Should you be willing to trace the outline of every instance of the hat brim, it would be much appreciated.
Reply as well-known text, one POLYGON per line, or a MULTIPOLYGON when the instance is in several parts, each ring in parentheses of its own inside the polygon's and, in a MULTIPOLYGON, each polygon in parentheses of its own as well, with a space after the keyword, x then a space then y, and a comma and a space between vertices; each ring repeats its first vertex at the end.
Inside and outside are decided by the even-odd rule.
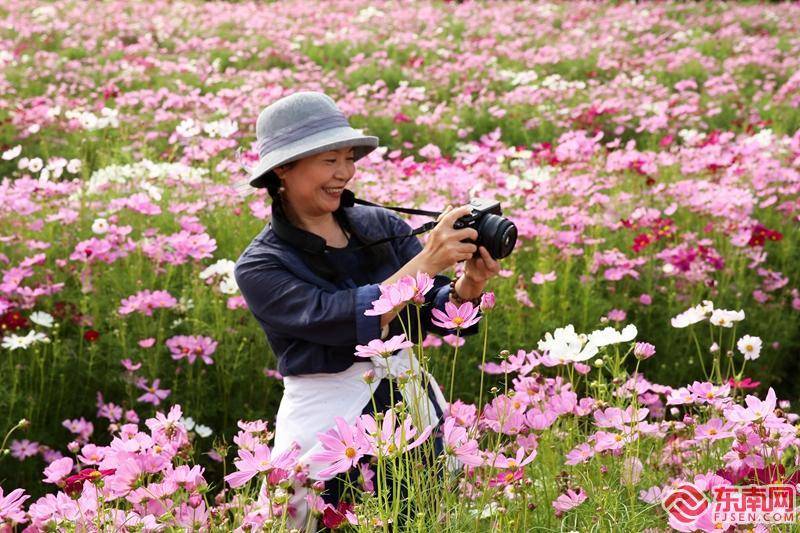
POLYGON ((272 170, 276 167, 318 153, 348 147, 353 147, 355 160, 362 158, 378 147, 379 138, 374 136, 366 136, 359 130, 345 126, 325 130, 269 152, 265 157, 261 158, 258 164, 251 174, 250 185, 256 188, 266 187, 272 170))

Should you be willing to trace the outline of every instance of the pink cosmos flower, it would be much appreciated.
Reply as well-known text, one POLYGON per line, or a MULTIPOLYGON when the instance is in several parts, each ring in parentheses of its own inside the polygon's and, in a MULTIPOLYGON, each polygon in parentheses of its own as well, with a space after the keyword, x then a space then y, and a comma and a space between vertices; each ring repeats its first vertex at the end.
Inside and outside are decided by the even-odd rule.
POLYGON ((625 311, 620 309, 612 309, 607 313, 607 317, 609 321, 618 322, 624 321, 626 319, 627 315, 625 311))
POLYGON ((432 309, 432 324, 445 329, 454 329, 458 330, 468 328, 476 323, 481 319, 478 315, 480 309, 473 306, 471 302, 465 302, 458 307, 453 303, 448 301, 445 305, 445 312, 438 309, 432 309))
POLYGON ((370 451, 370 446, 366 441, 361 431, 354 431, 343 418, 336 416, 335 421, 336 427, 332 428, 325 432, 316 434, 322 443, 324 451, 318 453, 310 458, 315 461, 330 463, 330 465, 319 473, 320 479, 332 478, 339 473, 345 472, 356 465, 361 458, 370 451))
POLYGON ((150 430, 153 440, 163 446, 168 444, 173 446, 176 450, 188 443, 188 433, 186 428, 180 420, 182 416, 182 409, 180 405, 173 405, 166 416, 161 412, 157 412, 154 418, 147 419, 145 423, 150 430))
POLYGON ((154 379, 151 385, 147 385, 147 379, 141 378, 136 383, 136 387, 147 392, 136 399, 137 401, 145 403, 151 403, 154 405, 159 405, 161 401, 167 398, 171 392, 170 389, 159 389, 160 382, 159 378, 154 379))
POLYGON ((269 447, 264 444, 257 444, 253 452, 241 448, 238 452, 239 459, 233 462, 238 471, 225 476, 225 480, 231 487, 235 488, 243 485, 260 473, 268 473, 275 469, 279 469, 288 471, 294 468, 299 452, 299 448, 293 447, 273 458, 269 447))
POLYGON ((81 449, 81 453, 77 457, 81 462, 87 465, 95 465, 100 463, 104 459, 106 448, 104 447, 99 447, 94 444, 87 444, 81 449))
POLYGON ((44 470, 45 477, 43 481, 46 483, 51 483, 60 485, 64 480, 72 471, 74 465, 71 457, 65 457, 51 462, 44 470))
POLYGON ((420 305, 425 303, 425 296, 434 286, 432 278, 427 273, 420 271, 418 271, 415 276, 405 276, 398 282, 404 283, 413 289, 413 296, 411 297, 411 301, 416 304, 420 305))
POLYGON ((362 415, 356 419, 356 427, 360 432, 369 448, 364 455, 383 456, 394 456, 417 447, 423 443, 429 436, 434 426, 428 426, 414 439, 418 429, 412 426, 411 416, 407 416, 403 422, 397 427, 396 415, 393 410, 388 410, 384 414, 380 429, 373 415, 362 415))
POLYGON ((13 440, 10 446, 11 456, 21 461, 29 457, 33 457, 39 453, 39 442, 32 442, 27 439, 20 440, 13 440))
POLYGON ((573 466, 587 461, 595 455, 594 449, 587 443, 582 443, 569 452, 567 454, 565 464, 573 466))
POLYGON ((359 357, 363 357, 367 358, 375 356, 388 357, 392 355, 395 351, 412 347, 415 345, 406 339, 404 334, 400 334, 385 341, 378 339, 371 340, 367 345, 357 345, 355 355, 359 357))
POLYGON ((79 419, 70 420, 68 419, 63 421, 62 425, 72 433, 78 436, 79 439, 86 442, 93 433, 93 424, 82 417, 79 419))
POLYGON ((178 304, 177 300, 166 291, 162 290, 152 291, 148 290, 144 290, 122 300, 117 312, 121 315, 126 315, 135 312, 139 312, 147 316, 152 316, 153 309, 160 308, 170 308, 174 307, 178 304))
POLYGON ((422 346, 423 348, 432 347, 441 347, 443 342, 441 338, 434 334, 428 333, 423 341, 422 346))
POLYGON ((581 487, 577 492, 569 488, 566 493, 559 496, 552 504, 558 515, 578 506, 586 500, 587 496, 581 487))
POLYGON ((442 340, 449 345, 455 347, 461 347, 466 343, 466 339, 462 337, 456 335, 450 334, 443 337, 442 336, 442 340))
POLYGON ((23 508, 23 502, 31 496, 24 494, 24 489, 16 489, 5 495, 1 486, 0 488, 0 525, 9 522, 12 526, 15 524, 21 524, 27 522, 26 514, 23 508))
POLYGON ((774 419, 774 412, 776 404, 776 396, 772 387, 770 387, 766 399, 763 401, 752 395, 748 395, 745 399, 747 409, 739 405, 734 405, 729 409, 725 411, 725 415, 728 420, 735 422, 742 422, 744 423, 764 421, 770 418, 774 419))
POLYGON ((359 469, 359 479, 362 485, 362 489, 367 492, 373 492, 375 488, 373 481, 375 477, 375 473, 368 463, 359 463, 358 467, 359 469))
POLYGON ((120 361, 121 365, 125 368, 126 371, 132 373, 138 370, 142 366, 141 362, 137 363, 133 363, 129 357, 120 361))
POLYGON ((707 423, 699 425, 695 428, 695 440, 706 440, 715 441, 734 437, 733 424, 725 421, 719 418, 711 418, 707 423))
POLYGON ((139 346, 143 348, 149 348, 153 346, 155 344, 156 340, 155 338, 147 338, 138 341, 139 346))
POLYGON ((505 395, 500 395, 494 399, 491 403, 485 406, 481 422, 487 427, 498 433, 510 435, 515 435, 521 431, 525 426, 524 405, 520 402, 516 402, 505 395))
POLYGON ((381 294, 378 300, 372 302, 374 308, 364 311, 365 316, 378 316, 395 310, 404 307, 414 296, 416 292, 415 287, 407 282, 405 283, 401 281, 385 286, 381 285, 379 288, 381 294))
POLYGON ((449 404, 449 416, 455 420, 455 423, 463 427, 470 427, 476 421, 477 415, 477 407, 473 404, 466 404, 460 400, 457 400, 449 404))
POLYGON ((594 412, 594 416, 597 427, 606 428, 614 428, 619 430, 623 430, 630 427, 632 423, 644 420, 649 412, 647 408, 640 408, 634 413, 632 405, 624 410, 619 408, 611 407, 604 410, 598 410, 594 412))
POLYGON ((523 467, 533 461, 538 453, 535 449, 525 458, 526 451, 524 447, 520 447, 513 458, 507 457, 502 454, 498 454, 493 452, 485 452, 485 465, 492 468, 496 468, 509 471, 495 480, 493 484, 490 481, 490 485, 498 485, 498 481, 502 484, 506 484, 514 481, 521 476, 523 467))
POLYGON ((201 357, 206 364, 213 364, 214 362, 210 356, 215 352, 218 342, 209 337, 203 336, 194 336, 178 335, 172 337, 165 342, 166 346, 170 349, 172 358, 176 360, 187 358, 190 364, 194 364, 196 357, 201 357))
POLYGON ((542 274, 541 272, 536 272, 532 278, 531 277, 531 282, 538 285, 541 285, 549 281, 555 281, 557 278, 555 271, 552 271, 546 274, 542 274))
POLYGON ((464 464, 476 467, 481 466, 484 461, 479 449, 477 441, 468 437, 466 429, 456 425, 456 419, 452 417, 447 417, 442 427, 443 435, 444 453, 455 457, 464 464))

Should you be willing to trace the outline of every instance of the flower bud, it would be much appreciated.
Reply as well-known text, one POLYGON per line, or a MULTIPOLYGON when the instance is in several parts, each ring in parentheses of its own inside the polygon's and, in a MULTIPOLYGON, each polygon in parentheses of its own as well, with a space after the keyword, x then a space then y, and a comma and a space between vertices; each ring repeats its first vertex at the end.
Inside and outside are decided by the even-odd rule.
POLYGON ((655 348, 652 344, 645 342, 636 342, 634 348, 634 354, 636 358, 640 360, 644 360, 648 359, 653 356, 656 352, 655 348))
POLYGON ((715 341, 710 347, 709 349, 711 353, 717 353, 719 350, 720 349, 718 344, 715 341))
POLYGON ((374 382, 376 377, 374 369, 370 369, 370 370, 365 371, 362 376, 363 381, 368 384, 370 384, 374 382))
POLYGON ((481 296, 480 307, 481 311, 484 312, 492 309, 495 305, 496 298, 494 292, 486 292, 481 296))
POLYGON ((593 363, 596 368, 601 368, 604 364, 604 363, 603 359, 599 358, 596 358, 593 363))
POLYGON ((203 500, 202 496, 198 493, 195 492, 190 495, 188 501, 189 505, 194 509, 198 508, 203 501, 203 500))

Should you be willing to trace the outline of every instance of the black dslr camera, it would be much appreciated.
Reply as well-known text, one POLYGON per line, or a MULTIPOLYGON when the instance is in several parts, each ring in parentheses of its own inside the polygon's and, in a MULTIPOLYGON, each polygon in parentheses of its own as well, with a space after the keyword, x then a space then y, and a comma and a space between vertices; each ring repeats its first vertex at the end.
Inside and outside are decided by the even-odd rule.
MULTIPOLYGON (((476 241, 469 239, 462 241, 485 247, 494 259, 501 259, 508 256, 514 249, 517 238, 517 228, 514 223, 501 216, 500 202, 493 200, 476 198, 469 202, 473 212, 456 220, 453 225, 454 229, 473 228, 479 233, 476 241)), ((480 252, 476 250, 475 257, 480 257, 480 252)))

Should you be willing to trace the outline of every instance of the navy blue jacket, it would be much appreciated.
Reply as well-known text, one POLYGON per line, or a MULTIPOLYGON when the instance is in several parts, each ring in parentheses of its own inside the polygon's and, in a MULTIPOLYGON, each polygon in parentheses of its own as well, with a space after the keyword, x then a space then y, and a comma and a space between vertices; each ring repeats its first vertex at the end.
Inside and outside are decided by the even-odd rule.
MULTIPOLYGON (((421 242, 415 237, 389 241, 389 256, 379 268, 365 273, 372 280, 371 284, 358 286, 348 277, 335 284, 321 277, 304 261, 302 253, 293 245, 277 236, 270 223, 257 235, 237 259, 234 271, 236 281, 249 308, 264 331, 278 362, 278 371, 284 375, 340 372, 351 366, 358 359, 354 355, 356 344, 364 345, 380 336, 380 316, 365 316, 364 311, 372 308, 372 302, 380 297, 379 284, 392 275, 422 250, 421 242)), ((350 224, 370 241, 389 236, 410 234, 412 228, 392 211, 378 207, 357 205, 341 209, 350 224)), ((432 307, 443 310, 449 298, 449 278, 441 274, 433 277, 434 287, 426 294, 426 303, 421 312, 422 338, 430 331, 442 335, 456 333, 430 324, 432 307)), ((412 318, 411 340, 417 342, 416 309, 408 305, 412 318)), ((390 323, 390 336, 402 333, 399 316, 390 323)), ((477 324, 460 332, 461 336, 475 334, 478 330, 477 324)), ((304 233, 300 228, 293 230, 304 233)))

